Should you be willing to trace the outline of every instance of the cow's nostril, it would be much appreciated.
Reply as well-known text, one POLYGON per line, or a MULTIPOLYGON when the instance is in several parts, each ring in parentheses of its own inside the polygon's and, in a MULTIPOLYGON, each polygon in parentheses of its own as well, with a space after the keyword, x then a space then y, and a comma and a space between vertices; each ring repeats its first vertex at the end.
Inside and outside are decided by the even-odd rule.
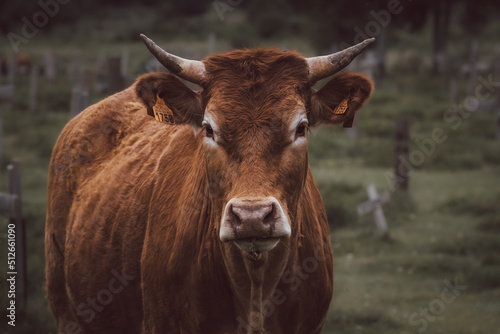
POLYGON ((234 208, 232 204, 229 204, 230 206, 228 210, 228 214, 229 216, 228 218, 231 223, 232 224, 236 226, 241 224, 241 218, 234 210, 234 208))
POLYGON ((274 203, 271 203, 271 208, 269 212, 264 218, 263 221, 264 225, 268 225, 272 224, 275 219, 274 219, 276 215, 276 209, 274 203))

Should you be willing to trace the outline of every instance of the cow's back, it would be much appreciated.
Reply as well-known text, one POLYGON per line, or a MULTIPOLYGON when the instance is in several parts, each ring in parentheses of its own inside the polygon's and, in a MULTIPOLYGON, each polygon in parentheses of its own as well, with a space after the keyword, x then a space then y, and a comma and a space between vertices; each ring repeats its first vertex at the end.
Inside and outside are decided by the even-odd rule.
POLYGON ((58 330, 66 332, 68 324, 76 322, 89 332, 139 332, 142 315, 142 303, 140 289, 140 259, 148 215, 148 208, 155 181, 155 175, 160 155, 167 153, 170 140, 185 131, 185 127, 171 127, 158 123, 148 116, 143 105, 136 97, 132 87, 92 106, 69 122, 60 135, 52 155, 49 177, 46 230, 47 286, 49 302, 58 322, 58 330))

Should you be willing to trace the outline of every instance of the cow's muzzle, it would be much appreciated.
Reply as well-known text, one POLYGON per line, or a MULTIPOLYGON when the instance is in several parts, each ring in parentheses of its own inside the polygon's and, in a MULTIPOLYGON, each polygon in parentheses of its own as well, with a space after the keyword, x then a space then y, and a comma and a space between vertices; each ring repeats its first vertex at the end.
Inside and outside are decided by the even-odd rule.
POLYGON ((266 252, 272 250, 282 238, 290 238, 291 230, 289 221, 277 199, 273 197, 269 197, 264 199, 240 199, 234 198, 229 201, 225 208, 222 220, 220 232, 220 239, 224 242, 234 241, 237 246, 243 251, 252 253, 259 252, 266 252))

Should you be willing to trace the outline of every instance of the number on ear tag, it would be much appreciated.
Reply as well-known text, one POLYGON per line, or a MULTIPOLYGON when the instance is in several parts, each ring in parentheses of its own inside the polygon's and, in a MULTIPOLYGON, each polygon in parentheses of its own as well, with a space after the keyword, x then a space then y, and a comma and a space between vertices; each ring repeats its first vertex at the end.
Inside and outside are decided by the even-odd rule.
POLYGON ((154 115, 156 120, 160 122, 165 123, 172 125, 176 124, 175 123, 172 110, 165 104, 164 100, 157 95, 156 103, 153 107, 153 109, 154 115))

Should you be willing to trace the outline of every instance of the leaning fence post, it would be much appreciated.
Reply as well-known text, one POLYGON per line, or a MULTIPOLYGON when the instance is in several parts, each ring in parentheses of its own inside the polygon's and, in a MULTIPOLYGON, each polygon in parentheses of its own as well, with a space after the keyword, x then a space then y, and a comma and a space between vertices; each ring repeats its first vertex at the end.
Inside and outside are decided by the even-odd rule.
POLYGON ((364 215, 369 212, 373 212, 376 224, 378 228, 381 233, 382 237, 389 237, 389 231, 385 217, 381 205, 389 201, 390 197, 389 193, 386 192, 380 195, 378 193, 376 189, 375 185, 371 184, 367 188, 367 192, 369 200, 357 206, 358 215, 364 215))

